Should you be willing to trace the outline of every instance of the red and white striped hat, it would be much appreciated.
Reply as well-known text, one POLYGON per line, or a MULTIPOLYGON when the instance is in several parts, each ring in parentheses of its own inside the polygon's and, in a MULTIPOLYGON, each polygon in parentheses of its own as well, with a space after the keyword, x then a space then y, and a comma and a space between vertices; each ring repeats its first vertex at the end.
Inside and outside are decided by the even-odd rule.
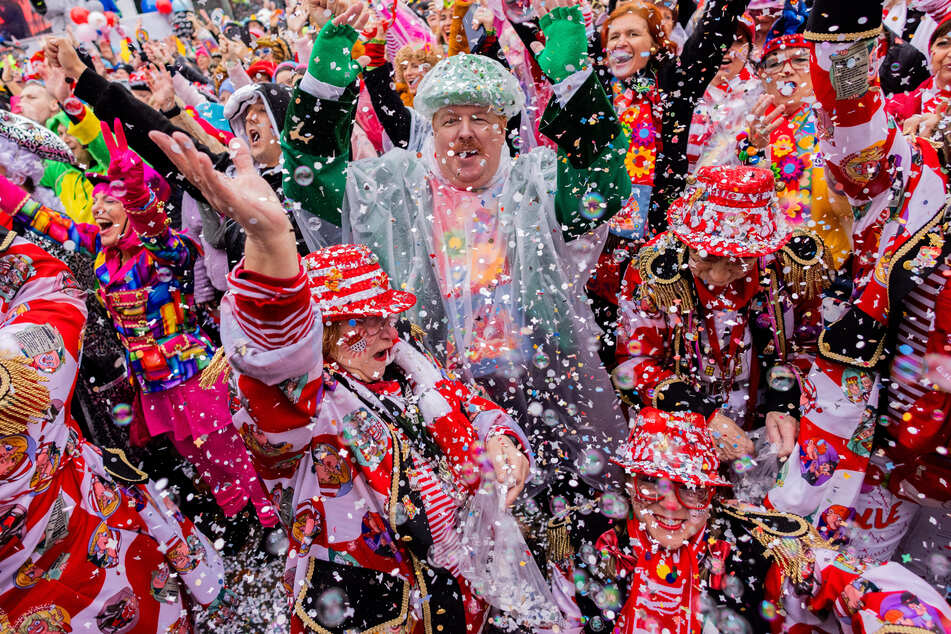
POLYGON ((328 247, 309 254, 302 259, 311 292, 320 309, 325 322, 372 316, 385 317, 405 311, 415 305, 416 297, 411 293, 390 288, 389 277, 379 264, 379 259, 367 246, 345 244, 328 247))

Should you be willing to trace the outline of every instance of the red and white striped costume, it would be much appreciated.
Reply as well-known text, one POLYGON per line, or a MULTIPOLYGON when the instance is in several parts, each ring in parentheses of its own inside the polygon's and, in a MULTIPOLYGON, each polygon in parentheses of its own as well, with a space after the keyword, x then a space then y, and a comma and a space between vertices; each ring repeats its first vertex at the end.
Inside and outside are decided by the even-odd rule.
MULTIPOLYGON (((825 331, 820 335, 819 355, 810 372, 805 388, 798 457, 794 452, 766 501, 778 509, 815 518, 821 534, 828 520, 847 522, 864 508, 859 496, 868 466, 879 398, 879 373, 892 355, 901 355, 901 344, 889 348, 890 332, 907 338, 922 326, 916 323, 933 294, 929 277, 947 253, 941 215, 946 203, 947 180, 936 152, 928 142, 903 136, 888 116, 879 84, 875 38, 857 41, 815 42, 812 58, 812 76, 818 100, 819 137, 829 170, 858 213, 852 236, 854 245, 850 271, 854 290, 847 305, 826 300, 825 331), (796 466, 806 458, 807 447, 821 448, 825 456, 834 455, 834 460, 825 460, 827 475, 810 484, 796 466)), ((824 535, 844 544, 851 539, 850 534, 824 535)), ((898 384, 898 397, 915 386, 898 384)), ((888 429, 893 435, 902 429, 888 429)))
POLYGON ((323 358, 321 313, 312 299, 305 273, 284 281, 268 278, 238 266, 229 277, 230 291, 222 305, 222 337, 237 387, 236 421, 287 529, 291 545, 285 579, 292 600, 291 632, 354 627, 362 631, 383 623, 417 630, 478 631, 484 619, 486 606, 470 595, 461 578, 453 576, 458 538, 454 525, 456 510, 479 480, 470 473, 479 464, 478 441, 498 432, 517 436, 528 454, 524 436, 503 409, 471 393, 464 384, 445 377, 416 402, 404 395, 405 379, 363 383, 323 358), (440 565, 441 578, 423 560, 440 565), (417 421, 408 428, 399 419, 417 421))
MULTIPOLYGON (((64 264, 33 244, 4 231, 0 243, 0 359, 22 356, 47 381, 41 382, 49 391, 51 406, 21 432, 0 436, 0 632, 191 632, 186 606, 192 599, 207 605, 216 599, 224 586, 221 561, 207 540, 152 483, 136 484, 115 479, 117 464, 106 461, 100 450, 83 439, 70 411, 86 314, 83 292, 64 264)), ((145 477, 123 461, 123 473, 145 477)))

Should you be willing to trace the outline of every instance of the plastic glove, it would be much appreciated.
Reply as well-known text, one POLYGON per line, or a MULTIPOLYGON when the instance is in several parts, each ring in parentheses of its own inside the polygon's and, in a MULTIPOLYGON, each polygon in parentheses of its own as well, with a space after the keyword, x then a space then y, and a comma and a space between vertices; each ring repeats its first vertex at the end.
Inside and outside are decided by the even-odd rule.
POLYGON ((393 361, 403 371, 410 382, 414 394, 418 396, 430 390, 443 378, 440 372, 433 363, 406 341, 399 340, 392 349, 393 361))
POLYGON ((119 182, 123 184, 122 192, 116 192, 117 187, 113 187, 113 194, 120 199, 127 210, 143 210, 149 203, 151 194, 148 186, 145 181, 145 173, 144 162, 135 152, 129 149, 120 119, 114 119, 115 137, 106 122, 101 122, 102 136, 111 158, 107 174, 111 183, 119 182))
POLYGON ((29 197, 29 193, 22 188, 12 182, 5 175, 0 175, 0 210, 9 215, 15 215, 25 200, 29 197))
POLYGON ((348 24, 336 24, 329 21, 320 31, 313 46, 307 72, 320 81, 339 87, 346 87, 356 79, 361 70, 361 66, 352 59, 351 52, 354 44, 358 38, 358 31, 348 24))
POLYGON ((542 17, 540 24, 541 29, 545 35, 547 44, 541 52, 536 55, 540 68, 553 83, 558 83, 586 66, 587 41, 583 16, 579 6, 570 7, 557 7, 542 17))

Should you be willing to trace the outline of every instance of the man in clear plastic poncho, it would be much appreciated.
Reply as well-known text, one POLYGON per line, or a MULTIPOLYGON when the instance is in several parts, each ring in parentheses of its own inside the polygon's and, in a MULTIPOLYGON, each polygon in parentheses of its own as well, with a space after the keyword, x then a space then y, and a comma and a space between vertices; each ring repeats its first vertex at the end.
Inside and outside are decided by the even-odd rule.
POLYGON ((294 92, 282 140, 287 170, 284 187, 287 198, 300 204, 295 212, 312 248, 342 240, 366 244, 376 253, 398 287, 416 294, 419 302, 407 315, 453 370, 479 383, 495 401, 511 409, 539 441, 554 441, 551 457, 583 459, 588 475, 599 473, 605 457, 580 448, 614 444, 625 436, 626 428, 607 375, 597 356, 598 330, 582 291, 592 263, 600 252, 605 220, 615 213, 630 194, 623 163, 626 141, 609 101, 587 65, 585 31, 580 9, 563 0, 551 0, 540 25, 550 45, 536 55, 540 66, 554 85, 555 97, 543 118, 541 130, 558 144, 558 152, 542 147, 512 158, 504 139, 508 118, 519 112, 525 100, 516 80, 501 64, 487 57, 463 54, 439 62, 420 83, 413 107, 434 129, 420 154, 395 148, 381 157, 349 162, 349 141, 358 89, 359 65, 351 59, 351 48, 366 20, 358 3, 324 27, 316 39, 308 71, 294 92))

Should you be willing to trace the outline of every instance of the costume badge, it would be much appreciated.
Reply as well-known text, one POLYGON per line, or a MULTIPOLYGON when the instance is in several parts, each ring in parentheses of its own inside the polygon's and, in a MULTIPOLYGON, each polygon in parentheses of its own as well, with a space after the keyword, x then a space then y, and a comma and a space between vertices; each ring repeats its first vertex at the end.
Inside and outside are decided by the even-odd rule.
POLYGON ((830 57, 831 64, 830 75, 830 81, 836 93, 837 100, 845 100, 858 98, 866 94, 870 90, 869 76, 871 45, 869 41, 858 41, 840 53, 834 54, 830 57))

